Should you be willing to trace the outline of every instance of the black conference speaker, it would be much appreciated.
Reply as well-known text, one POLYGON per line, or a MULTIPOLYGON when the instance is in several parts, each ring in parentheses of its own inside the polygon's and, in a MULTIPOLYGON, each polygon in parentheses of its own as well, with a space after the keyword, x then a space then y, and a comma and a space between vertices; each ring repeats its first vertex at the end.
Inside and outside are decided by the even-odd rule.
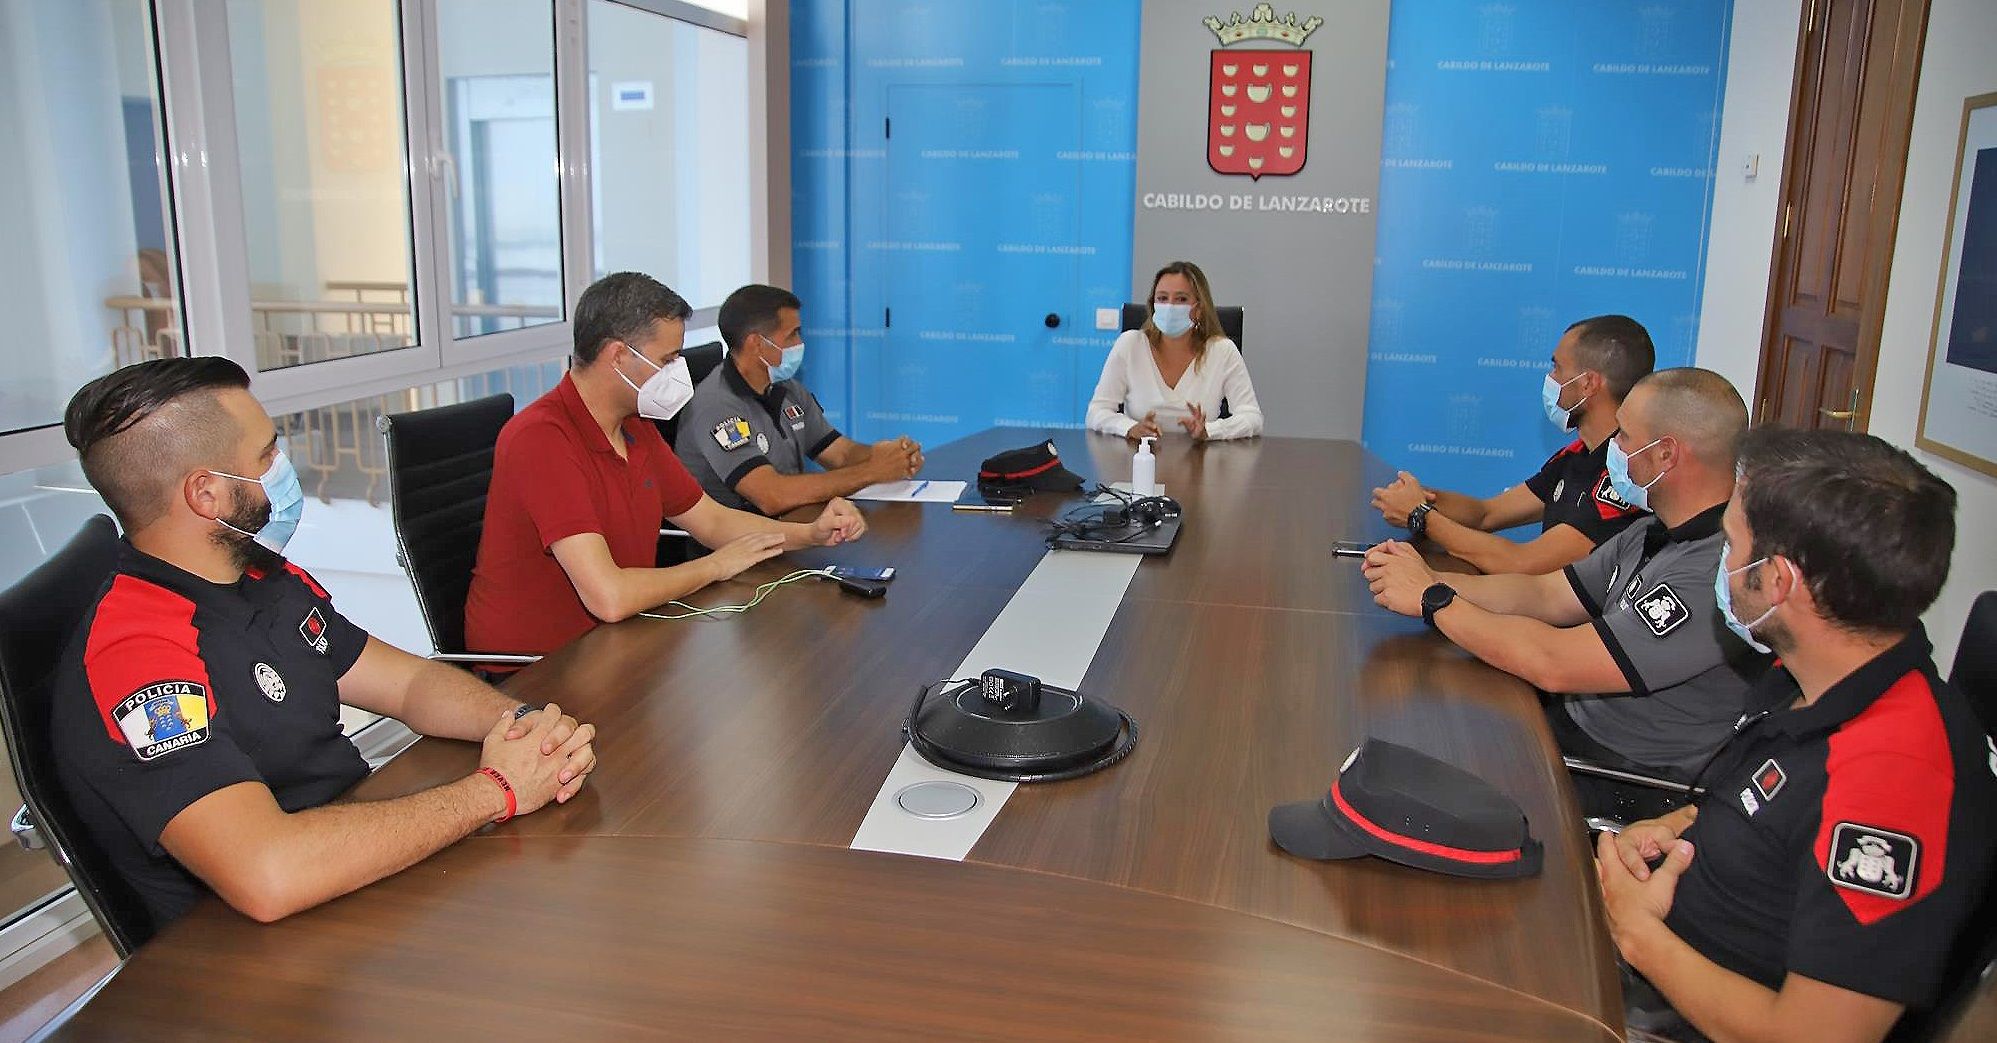
POLYGON ((1112 765, 1129 753, 1137 738, 1137 723, 1120 709, 1044 683, 1035 677, 1006 670, 989 670, 976 680, 936 682, 922 687, 902 726, 911 748, 935 766, 974 777, 1013 782, 1045 782, 1081 777, 1112 765))

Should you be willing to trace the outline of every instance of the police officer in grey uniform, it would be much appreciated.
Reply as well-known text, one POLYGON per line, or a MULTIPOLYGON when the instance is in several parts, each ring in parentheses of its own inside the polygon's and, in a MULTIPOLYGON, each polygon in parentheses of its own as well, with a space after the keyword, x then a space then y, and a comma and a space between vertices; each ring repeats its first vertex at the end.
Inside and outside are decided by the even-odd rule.
POLYGON ((795 375, 804 358, 799 298, 782 288, 752 283, 733 292, 722 305, 717 319, 728 357, 701 382, 680 418, 674 451, 712 498, 723 505, 778 516, 794 508, 852 494, 872 484, 915 478, 923 464, 920 446, 905 436, 865 446, 844 437, 826 419, 816 399, 795 375), (807 458, 822 466, 822 471, 807 469, 807 458))
POLYGON ((1713 579, 1724 541, 1720 523, 1735 480, 1735 442, 1748 423, 1743 401, 1728 381, 1711 371, 1683 368, 1659 371, 1637 382, 1618 413, 1621 426, 1607 455, 1610 479, 1623 499, 1655 513, 1564 570, 1536 576, 1436 576, 1408 544, 1388 543, 1370 553, 1365 570, 1378 602, 1405 615, 1417 614, 1466 650, 1549 693, 1548 718, 1563 751, 1618 767, 1690 780, 1730 734, 1768 660, 1728 631, 1719 612, 1713 579))

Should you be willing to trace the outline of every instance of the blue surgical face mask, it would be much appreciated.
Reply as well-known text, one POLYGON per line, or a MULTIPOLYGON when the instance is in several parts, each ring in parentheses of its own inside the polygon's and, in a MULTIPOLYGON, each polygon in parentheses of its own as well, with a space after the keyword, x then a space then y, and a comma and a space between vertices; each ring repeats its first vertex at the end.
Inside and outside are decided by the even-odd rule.
MULTIPOLYGON (((805 345, 801 342, 792 346, 778 348, 782 353, 782 360, 778 365, 770 368, 770 377, 773 383, 786 381, 794 378, 804 361, 805 345)), ((765 338, 766 343, 775 344, 765 338)))
POLYGON ((1625 454, 1615 437, 1608 442, 1607 470, 1612 489, 1623 501, 1640 510, 1648 510, 1648 489, 1656 484, 1667 472, 1661 471, 1648 483, 1637 485, 1630 476, 1629 463, 1631 458, 1659 444, 1662 438, 1653 440, 1632 454, 1625 454))
POLYGON ((272 552, 281 555, 300 524, 304 508, 304 499, 299 478, 287 455, 280 450, 275 456, 270 467, 261 478, 251 478, 211 469, 209 473, 240 481, 255 482, 261 485, 270 503, 270 516, 263 526, 254 533, 239 528, 219 517, 215 520, 226 528, 248 537, 272 552))
POLYGON ((1178 304, 1156 303, 1153 307, 1153 322, 1163 335, 1173 337, 1183 335, 1192 329, 1191 304, 1178 304))
POLYGON ((1563 407, 1559 405, 1559 399, 1565 387, 1581 378, 1585 373, 1576 376, 1565 382, 1556 382, 1550 372, 1544 378, 1542 390, 1542 400, 1543 408, 1549 420, 1563 430, 1573 429, 1579 423, 1574 414, 1591 396, 1585 396, 1571 407, 1563 407))
POLYGON ((1726 624, 1741 640, 1760 653, 1769 654, 1772 650, 1769 646, 1753 637, 1752 630, 1771 617, 1779 606, 1772 603, 1760 616, 1750 623, 1742 624, 1735 615, 1732 608, 1730 580, 1733 575, 1755 568, 1768 560, 1765 556, 1737 569, 1727 570, 1726 563, 1730 556, 1730 542, 1723 545, 1723 550, 1716 575, 1715 590, 1717 603, 1726 624))

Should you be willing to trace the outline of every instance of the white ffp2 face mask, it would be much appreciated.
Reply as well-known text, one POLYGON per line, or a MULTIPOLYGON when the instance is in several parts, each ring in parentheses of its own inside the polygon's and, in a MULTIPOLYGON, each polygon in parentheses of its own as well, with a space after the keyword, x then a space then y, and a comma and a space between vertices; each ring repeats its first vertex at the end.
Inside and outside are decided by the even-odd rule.
POLYGON ((620 370, 618 374, 637 394, 638 413, 648 419, 669 420, 685 407, 694 394, 687 362, 682 355, 663 367, 659 367, 627 344, 630 353, 655 371, 642 385, 633 384, 620 370))

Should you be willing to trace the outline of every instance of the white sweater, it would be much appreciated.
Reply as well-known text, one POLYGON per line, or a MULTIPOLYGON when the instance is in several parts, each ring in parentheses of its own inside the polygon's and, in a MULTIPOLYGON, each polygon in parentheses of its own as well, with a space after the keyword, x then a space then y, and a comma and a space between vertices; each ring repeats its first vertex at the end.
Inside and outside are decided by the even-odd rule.
POLYGON ((1122 436, 1147 414, 1156 413, 1156 424, 1168 436, 1185 434, 1177 420, 1191 416, 1190 403, 1200 404, 1206 416, 1207 437, 1214 440, 1253 437, 1261 434, 1264 419, 1240 351, 1228 337, 1218 336, 1208 342, 1203 359, 1196 359, 1173 388, 1166 386, 1143 330, 1124 331, 1113 346, 1087 410, 1086 423, 1090 430, 1122 436), (1220 419, 1221 399, 1227 399, 1231 416, 1220 419))

